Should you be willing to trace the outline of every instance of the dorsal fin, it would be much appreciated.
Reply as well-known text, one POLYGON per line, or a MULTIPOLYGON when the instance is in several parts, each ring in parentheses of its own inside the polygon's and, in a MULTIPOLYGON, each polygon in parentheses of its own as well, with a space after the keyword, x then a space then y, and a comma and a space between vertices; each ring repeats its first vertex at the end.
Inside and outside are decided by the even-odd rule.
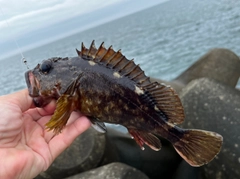
POLYGON ((139 66, 135 64, 133 60, 129 60, 123 55, 122 54, 120 50, 118 51, 114 51, 111 45, 107 50, 104 46, 103 42, 97 50, 93 41, 90 46, 88 50, 82 42, 81 52, 77 50, 78 56, 84 59, 85 60, 90 60, 103 65, 107 66, 111 68, 115 71, 119 73, 120 76, 125 76, 129 78, 135 82, 139 85, 146 85, 151 83, 149 77, 146 76, 139 66))
POLYGON ((184 112, 184 110, 181 102, 180 99, 176 93, 170 86, 166 86, 166 85, 162 83, 160 84, 157 82, 156 82, 143 86, 142 87, 143 89, 148 92, 148 95, 153 99, 155 103, 153 105, 155 106, 153 106, 156 111, 159 111, 164 112, 164 113, 167 117, 167 121, 171 123, 178 124, 182 123, 183 122, 185 117, 184 112))

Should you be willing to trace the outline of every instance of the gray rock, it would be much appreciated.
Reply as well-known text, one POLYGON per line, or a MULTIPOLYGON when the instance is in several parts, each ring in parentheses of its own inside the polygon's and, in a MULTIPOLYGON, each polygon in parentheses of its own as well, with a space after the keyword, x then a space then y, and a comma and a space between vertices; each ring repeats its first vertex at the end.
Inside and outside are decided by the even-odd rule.
POLYGON ((114 130, 108 129, 107 137, 113 142, 115 143, 116 147, 119 157, 119 161, 126 164, 131 166, 145 173, 148 177, 152 179, 167 178, 172 178, 175 171, 182 160, 180 156, 176 153, 171 143, 166 140, 161 138, 162 148, 160 151, 154 151, 147 146, 144 146, 146 150, 141 150, 139 146, 136 144, 135 140, 131 138, 128 134, 124 134, 120 132, 114 130))
POLYGON ((148 178, 145 174, 134 168, 124 164, 120 163, 113 163, 106 165, 89 171, 73 176, 66 178, 67 179, 148 179, 148 178))
POLYGON ((188 164, 188 163, 183 160, 182 161, 176 171, 172 179, 199 179, 203 178, 201 176, 200 170, 201 171, 199 167, 193 167, 188 164))
POLYGON ((216 80, 220 82, 230 86, 235 87, 237 83, 240 76, 240 60, 238 56, 233 52, 227 49, 223 49, 219 48, 221 49, 213 49, 203 56, 196 62, 185 71, 178 77, 175 80, 183 83, 186 84, 195 79, 201 78, 204 77, 216 80))
POLYGON ((171 86, 177 93, 180 93, 183 88, 191 81, 197 79, 206 77, 207 78, 213 79, 226 84, 230 86, 235 87, 237 83, 240 76, 240 60, 238 56, 233 52, 227 49, 217 48, 211 50, 203 56, 192 65, 175 79, 171 81, 165 81, 161 79, 157 78, 151 78, 151 81, 156 81, 160 83, 164 83, 171 86))
POLYGON ((91 128, 85 132, 75 139, 71 146, 66 149, 52 164, 47 170, 36 177, 37 179, 46 178, 62 178, 86 171, 99 166, 105 163, 114 161, 116 159, 110 160, 111 156, 115 157, 116 156, 111 154, 115 151, 111 151, 106 150, 106 145, 110 149, 110 145, 106 143, 106 139, 105 134, 97 132, 95 129, 91 128))
POLYGON ((240 110, 240 91, 230 87, 222 84, 216 81, 204 78, 202 79, 194 80, 186 86, 181 94, 182 103, 183 103, 185 110, 186 117, 182 127, 187 128, 195 128, 213 131, 217 132, 223 136, 223 144, 222 149, 218 156, 211 162, 203 167, 204 173, 207 179, 224 179, 228 178, 235 179, 240 179, 240 110))

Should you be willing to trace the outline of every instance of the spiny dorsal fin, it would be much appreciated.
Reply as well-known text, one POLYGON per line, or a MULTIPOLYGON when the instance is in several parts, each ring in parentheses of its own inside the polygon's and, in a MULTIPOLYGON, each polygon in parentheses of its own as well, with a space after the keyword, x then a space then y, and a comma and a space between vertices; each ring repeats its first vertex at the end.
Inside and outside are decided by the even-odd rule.
POLYGON ((133 60, 128 60, 123 54, 122 56, 121 50, 117 51, 113 50, 112 46, 110 46, 107 50, 104 46, 103 42, 97 50, 95 46, 94 41, 91 44, 89 49, 86 48, 82 42, 81 52, 77 50, 78 56, 84 59, 85 60, 90 60, 103 65, 107 66, 111 68, 115 71, 119 73, 120 76, 125 76, 129 78, 135 82, 139 85, 146 85, 151 83, 149 77, 146 76, 139 66, 135 64, 133 60))
POLYGON ((88 50, 87 55, 88 56, 94 57, 94 55, 95 55, 97 50, 95 46, 95 41, 92 41, 91 46, 89 47, 92 47, 88 50))
POLYGON ((185 117, 184 112, 184 110, 181 102, 180 99, 176 93, 170 86, 166 86, 166 85, 162 83, 160 84, 156 82, 143 86, 142 87, 146 93, 146 91, 147 91, 155 103, 154 109, 157 111, 162 111, 167 117, 168 122, 176 124, 179 124, 183 122, 185 117))

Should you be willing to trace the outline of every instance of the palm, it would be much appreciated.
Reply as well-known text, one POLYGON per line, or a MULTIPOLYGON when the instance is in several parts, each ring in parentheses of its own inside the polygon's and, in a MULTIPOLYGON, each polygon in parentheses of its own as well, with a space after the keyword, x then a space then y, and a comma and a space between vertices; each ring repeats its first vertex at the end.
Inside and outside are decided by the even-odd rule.
POLYGON ((90 125, 89 121, 83 116, 80 120, 76 120, 81 116, 76 112, 72 114, 69 122, 70 124, 64 129, 62 133, 54 137, 53 133, 45 130, 45 124, 51 117, 55 108, 55 103, 51 103, 43 109, 35 108, 28 109, 32 106, 32 101, 27 94, 26 90, 11 95, 0 97, 0 112, 1 116, 0 121, 0 178, 32 178, 42 171, 46 170, 57 156, 81 133, 87 129, 90 125), (24 105, 21 101, 25 101, 24 105))

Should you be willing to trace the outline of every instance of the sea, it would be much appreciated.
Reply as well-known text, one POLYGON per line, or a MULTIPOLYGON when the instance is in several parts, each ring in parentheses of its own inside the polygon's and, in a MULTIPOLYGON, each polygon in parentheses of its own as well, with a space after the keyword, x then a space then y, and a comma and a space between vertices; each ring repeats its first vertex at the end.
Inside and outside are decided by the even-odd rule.
MULTIPOLYGON (((25 52, 24 55, 30 68, 34 67, 43 60, 52 57, 71 57, 76 56, 76 48, 80 49, 82 41, 88 47, 94 39, 97 47, 104 41, 106 47, 112 45, 115 50, 121 49, 123 54, 129 59, 134 58, 135 63, 139 64, 144 71, 149 76, 166 80, 172 80, 184 71, 195 62, 203 55, 213 48, 228 48, 240 56, 240 0, 235 0, 171 0, 158 5, 124 17, 55 41, 25 52)), ((24 74, 27 70, 26 66, 22 63, 20 54, 6 58, 0 61, 0 95, 8 94, 27 87, 26 86, 24 74)), ((237 87, 240 88, 240 81, 237 87)))

